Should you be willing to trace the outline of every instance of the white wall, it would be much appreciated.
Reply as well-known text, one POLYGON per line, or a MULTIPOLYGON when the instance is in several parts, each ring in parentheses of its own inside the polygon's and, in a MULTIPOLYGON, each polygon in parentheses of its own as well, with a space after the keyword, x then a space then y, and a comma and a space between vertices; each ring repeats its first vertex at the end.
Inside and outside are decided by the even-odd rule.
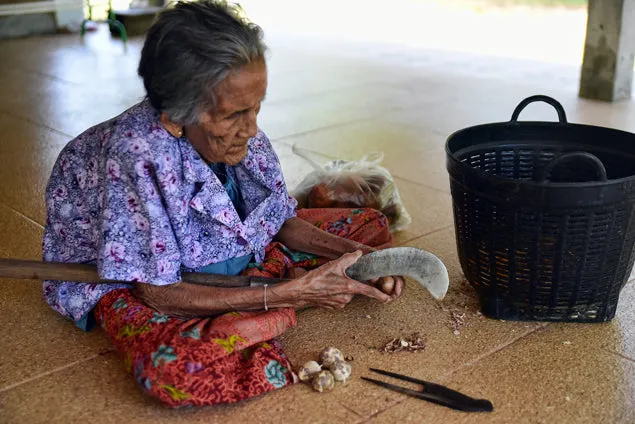
POLYGON ((54 12, 56 17, 56 23, 58 28, 65 28, 73 31, 78 30, 84 17, 83 12, 83 0, 54 0, 52 1, 35 1, 26 3, 6 4, 0 5, 0 16, 15 16, 31 14, 46 13, 54 12))

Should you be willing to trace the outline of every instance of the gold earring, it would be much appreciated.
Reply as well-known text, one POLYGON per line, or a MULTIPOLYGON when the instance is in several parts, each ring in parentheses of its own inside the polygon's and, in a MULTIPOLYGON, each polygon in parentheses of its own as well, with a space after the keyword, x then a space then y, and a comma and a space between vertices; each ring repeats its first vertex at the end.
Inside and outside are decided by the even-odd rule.
POLYGON ((183 134, 183 129, 179 129, 176 134, 177 139, 178 138, 181 138, 183 134))

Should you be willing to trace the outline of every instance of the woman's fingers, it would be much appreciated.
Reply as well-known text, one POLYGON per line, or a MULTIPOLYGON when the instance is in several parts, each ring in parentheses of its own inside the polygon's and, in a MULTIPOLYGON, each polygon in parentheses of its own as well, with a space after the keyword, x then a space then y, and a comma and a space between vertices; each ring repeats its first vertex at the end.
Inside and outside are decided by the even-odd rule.
POLYGON ((396 298, 401 296, 402 295, 405 282, 404 278, 400 276, 396 276, 398 277, 394 277, 395 281, 393 293, 393 296, 396 298))
POLYGON ((333 299, 333 306, 336 308, 341 309, 343 308, 350 303, 353 297, 352 295, 342 295, 333 299))
POLYGON ((342 309, 348 305, 351 301, 353 297, 352 295, 335 295, 337 296, 332 296, 326 299, 322 299, 315 302, 315 306, 323 307, 331 310, 342 309))
POLYGON ((346 253, 339 258, 328 263, 327 265, 331 265, 337 269, 341 270, 342 273, 345 273, 345 270, 352 265, 357 262, 358 259, 362 256, 362 252, 359 250, 351 253, 346 253))
POLYGON ((367 284, 352 280, 351 283, 351 294, 358 294, 373 298, 383 303, 390 301, 391 297, 378 289, 367 284))

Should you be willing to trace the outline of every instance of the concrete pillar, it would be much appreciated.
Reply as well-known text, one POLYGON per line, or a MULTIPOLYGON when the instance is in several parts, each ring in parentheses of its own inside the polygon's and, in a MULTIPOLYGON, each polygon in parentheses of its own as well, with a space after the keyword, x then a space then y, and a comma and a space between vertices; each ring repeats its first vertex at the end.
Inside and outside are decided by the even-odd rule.
POLYGON ((613 102, 631 97, 635 56, 635 0, 588 0, 588 16, 586 37, 579 93, 580 97, 613 102))

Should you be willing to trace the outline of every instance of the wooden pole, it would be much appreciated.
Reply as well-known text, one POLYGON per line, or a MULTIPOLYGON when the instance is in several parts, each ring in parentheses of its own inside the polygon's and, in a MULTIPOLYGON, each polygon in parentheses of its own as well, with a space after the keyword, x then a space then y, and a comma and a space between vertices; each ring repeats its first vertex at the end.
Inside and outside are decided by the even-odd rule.
MULTIPOLYGON (((43 280, 55 280, 97 284, 130 283, 125 281, 105 280, 100 279, 95 265, 35 261, 12 259, 0 259, 0 278, 43 280)), ((290 280, 273 278, 240 276, 236 276, 201 273, 182 273, 181 280, 185 282, 200 285, 229 288, 234 287, 240 287, 261 286, 265 284, 275 284, 290 280)))

